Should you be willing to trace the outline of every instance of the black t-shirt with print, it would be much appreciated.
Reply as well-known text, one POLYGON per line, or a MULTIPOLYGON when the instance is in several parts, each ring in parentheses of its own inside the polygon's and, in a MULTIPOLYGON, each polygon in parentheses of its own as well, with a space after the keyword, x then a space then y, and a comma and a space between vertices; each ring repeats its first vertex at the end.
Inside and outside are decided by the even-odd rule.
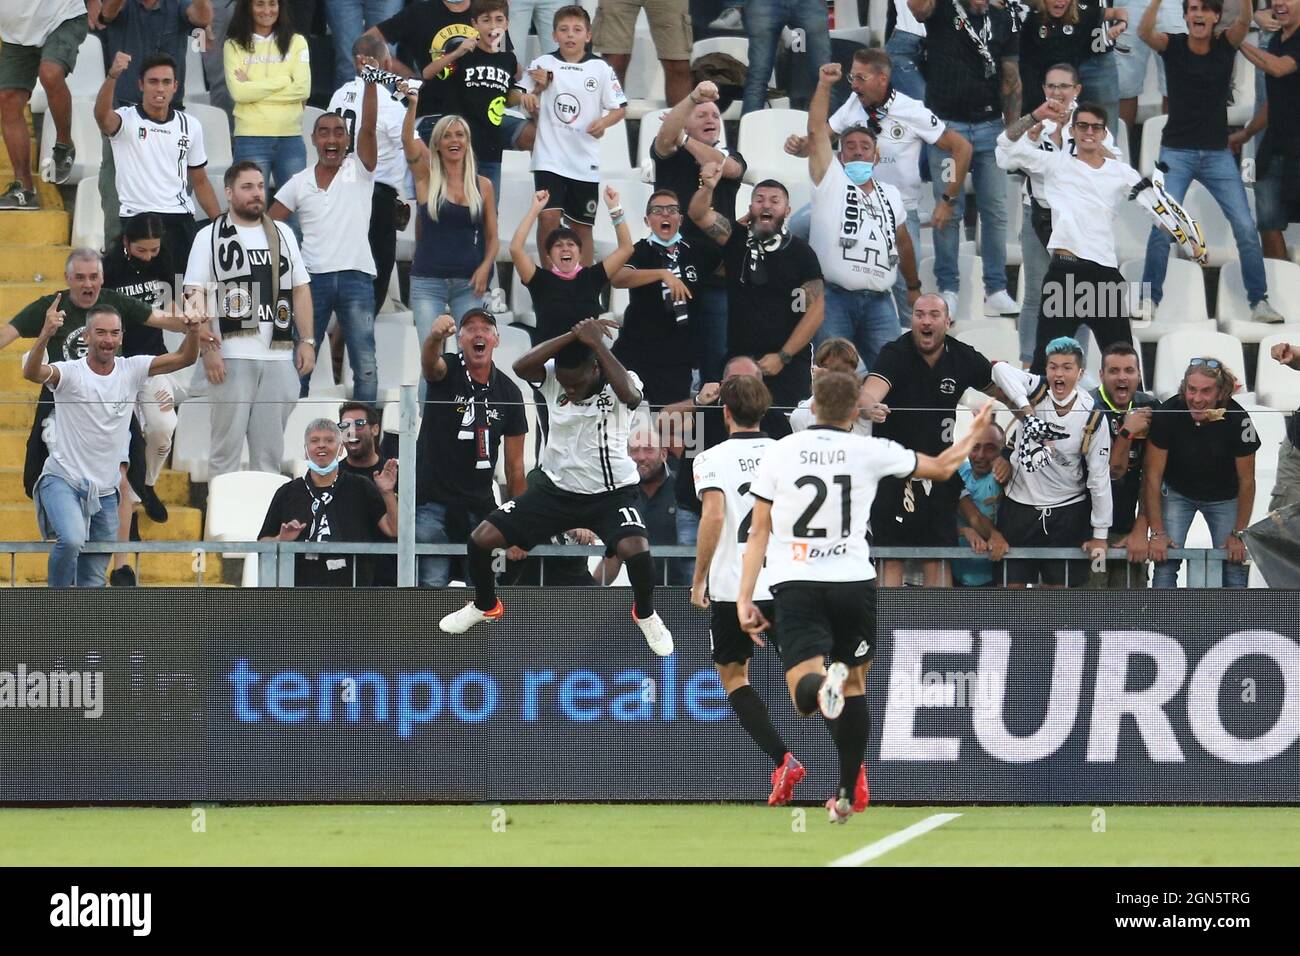
MULTIPOLYGON (((58 293, 43 296, 23 308, 11 321, 21 337, 36 338, 44 326, 46 312, 57 296, 59 300, 59 310, 65 313, 63 324, 47 344, 49 361, 74 361, 85 356, 88 350, 84 332, 87 310, 76 305, 69 290, 65 289, 58 293)), ((104 287, 94 305, 114 306, 122 316, 124 329, 132 324, 143 325, 152 316, 152 309, 139 300, 104 287)))
POLYGON ((1189 48, 1187 34, 1169 34, 1167 48, 1160 54, 1166 66, 1169 106, 1168 119, 1162 138, 1162 145, 1169 148, 1200 150, 1226 150, 1228 135, 1227 112, 1237 51, 1221 32, 1211 42, 1210 51, 1199 55, 1189 48))
MULTIPOLYGON (((1142 466, 1147 442, 1147 438, 1137 438, 1130 441, 1128 469, 1122 478, 1111 482, 1113 516, 1110 530, 1111 534, 1127 534, 1132 531, 1142 488, 1142 466)), ((1147 408, 1156 408, 1159 404, 1154 395, 1139 391, 1133 397, 1130 408, 1121 410, 1112 409, 1105 399, 1100 386, 1091 392, 1096 407, 1102 411, 1109 426, 1112 446, 1130 409, 1147 408)))
MULTIPOLYGON (((132 259, 119 244, 103 258, 104 288, 139 301, 151 309, 164 307, 163 290, 169 287, 174 280, 174 272, 169 254, 165 249, 148 262, 132 259)), ((145 354, 160 355, 168 351, 161 329, 143 324, 126 323, 123 330, 122 355, 126 357, 145 354)))
POLYGON ((991 362, 972 346, 950 336, 944 338, 944 351, 934 366, 930 365, 917 348, 912 333, 908 332, 883 347, 870 374, 889 383, 890 389, 884 401, 892 410, 884 422, 875 424, 872 432, 875 437, 890 439, 921 454, 938 455, 952 444, 954 411, 968 388, 983 390, 992 383, 991 362), (908 408, 937 410, 931 411, 901 411, 908 408))
POLYGON ((1153 417, 1148 439, 1152 445, 1168 452, 1163 478, 1165 484, 1181 495, 1196 501, 1222 501, 1236 498, 1239 490, 1235 459, 1256 453, 1261 445, 1249 416, 1235 400, 1228 400, 1225 417, 1217 422, 1196 422, 1187 411, 1187 405, 1181 397, 1175 396, 1159 406, 1153 417))
POLYGON ((493 53, 477 49, 451 64, 449 77, 432 81, 449 89, 444 98, 447 112, 453 112, 465 117, 469 124, 475 157, 481 163, 500 163, 502 152, 508 145, 502 131, 502 120, 506 107, 506 98, 513 83, 517 65, 516 54, 504 51, 493 53))
POLYGON ((1062 62, 1078 67, 1093 54, 1092 45, 1095 30, 1102 27, 1103 7, 1099 3, 1086 10, 1080 10, 1079 23, 1071 24, 1052 20, 1037 10, 1032 10, 1019 31, 1019 68, 1022 84, 1021 115, 1031 112, 1044 102, 1043 84, 1047 69, 1062 62))
POLYGON ((539 267, 526 285, 530 293, 536 318, 536 341, 543 341, 567 333, 581 320, 596 317, 604 312, 600 298, 609 283, 603 263, 599 260, 594 265, 582 268, 573 279, 562 279, 549 270, 539 267))
MULTIPOLYGON (((382 496, 373 482, 340 470, 333 485, 323 488, 313 485, 310 475, 289 482, 276 489, 258 537, 278 536, 283 523, 296 520, 306 525, 297 540, 320 542, 382 542, 390 540, 377 527, 387 510, 382 496)), ((320 587, 353 587, 353 563, 356 562, 356 585, 369 586, 373 581, 371 559, 361 556, 336 554, 296 555, 295 568, 295 586, 320 587)))
MULTIPOLYGON (((372 585, 382 587, 395 587, 397 583, 397 555, 375 555, 370 558, 372 573, 372 585)), ((378 460, 373 466, 362 468, 354 466, 345 458, 339 464, 340 471, 371 481, 382 471, 389 457, 382 447, 377 447, 378 460)))
POLYGON ((492 484, 503 437, 527 434, 528 428, 519 387, 503 372, 494 366, 490 374, 486 390, 473 388, 460 354, 449 352, 442 355, 448 372, 440 382, 427 382, 426 403, 417 441, 416 505, 436 502, 476 511, 490 511, 495 507, 492 484), (484 414, 487 422, 486 448, 480 448, 475 422, 484 414), (469 402, 475 398, 486 401, 486 413, 469 409, 469 402))

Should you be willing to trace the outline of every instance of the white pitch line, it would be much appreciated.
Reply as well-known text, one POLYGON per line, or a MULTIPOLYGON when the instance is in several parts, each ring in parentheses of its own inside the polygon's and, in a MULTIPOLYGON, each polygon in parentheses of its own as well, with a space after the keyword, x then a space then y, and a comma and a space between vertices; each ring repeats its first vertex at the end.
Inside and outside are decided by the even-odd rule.
POLYGON ((878 840, 827 864, 831 867, 856 867, 876 859, 922 835, 960 817, 961 813, 943 813, 930 816, 904 829, 878 840))

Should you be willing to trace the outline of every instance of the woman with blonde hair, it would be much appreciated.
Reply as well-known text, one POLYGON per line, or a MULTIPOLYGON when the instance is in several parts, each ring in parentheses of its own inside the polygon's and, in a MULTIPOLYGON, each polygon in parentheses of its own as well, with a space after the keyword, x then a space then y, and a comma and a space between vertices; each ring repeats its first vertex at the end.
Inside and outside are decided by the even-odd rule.
POLYGON ((470 309, 483 307, 498 249, 496 206, 491 180, 478 174, 468 123, 458 115, 444 115, 434 126, 427 146, 415 136, 416 96, 407 99, 407 112, 403 133, 404 152, 417 186, 416 247, 411 271, 410 302, 422 345, 440 314, 451 314, 458 323, 470 309))
POLYGON ((1175 588, 1181 560, 1168 560, 1168 549, 1183 547, 1196 513, 1202 514, 1209 528, 1214 547, 1226 549, 1229 557, 1223 567, 1223 587, 1244 588, 1249 584, 1245 545, 1240 534, 1249 525, 1255 496, 1255 458, 1261 444, 1248 413, 1231 397, 1237 388, 1237 377, 1218 359, 1207 357, 1191 359, 1176 395, 1158 407, 1152 417, 1143 469, 1143 496, 1151 534, 1150 557, 1156 562, 1153 587, 1175 588))

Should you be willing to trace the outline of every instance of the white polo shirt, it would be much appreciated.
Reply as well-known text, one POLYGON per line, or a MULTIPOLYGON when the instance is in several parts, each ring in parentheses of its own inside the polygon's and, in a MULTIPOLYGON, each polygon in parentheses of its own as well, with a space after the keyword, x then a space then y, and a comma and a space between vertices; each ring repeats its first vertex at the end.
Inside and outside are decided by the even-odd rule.
POLYGON ((119 215, 124 218, 147 212, 194 215, 194 205, 188 194, 190 169, 201 168, 207 164, 202 127, 199 121, 182 110, 170 109, 165 120, 160 122, 150 118, 140 106, 125 106, 115 111, 122 123, 110 140, 115 168, 115 180, 119 198, 119 215))
MULTIPOLYGON (((392 187, 402 196, 405 192, 406 165, 402 142, 402 132, 406 110, 385 90, 377 90, 378 106, 376 133, 378 145, 378 160, 374 174, 375 181, 392 187)), ((360 77, 338 88, 331 98, 328 110, 343 117, 355 151, 357 125, 360 121, 365 83, 360 77)))
POLYGON ((294 175, 276 194, 276 201, 297 214, 303 237, 302 254, 308 272, 314 275, 344 271, 360 271, 375 277, 377 271, 368 240, 375 173, 366 169, 356 153, 350 153, 344 160, 334 178, 326 189, 321 189, 317 182, 315 166, 310 166, 294 175))
MULTIPOLYGON (((917 210, 922 188, 919 165, 922 143, 935 144, 947 130, 945 124, 920 101, 893 90, 876 112, 881 128, 877 142, 880 156, 875 175, 876 180, 897 186, 907 210, 917 210)), ((870 129, 869 114, 857 96, 852 95, 829 120, 830 127, 838 135, 855 125, 870 129)))

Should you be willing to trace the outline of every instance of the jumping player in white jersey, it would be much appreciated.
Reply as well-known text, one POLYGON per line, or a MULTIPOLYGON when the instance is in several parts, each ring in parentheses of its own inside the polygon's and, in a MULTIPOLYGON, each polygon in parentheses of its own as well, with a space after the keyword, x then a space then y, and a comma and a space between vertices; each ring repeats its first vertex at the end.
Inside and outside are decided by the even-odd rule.
POLYGON ((597 533, 611 554, 616 553, 624 562, 634 594, 633 618, 653 652, 666 657, 673 652, 672 636, 652 605, 655 573, 646 528, 637 506, 638 469, 627 450, 632 414, 642 403, 641 381, 615 358, 603 341, 612 322, 586 318, 567 332, 533 347, 513 364, 515 375, 536 387, 546 400, 549 428, 547 444, 525 494, 491 513, 472 533, 468 548, 470 576, 477 593, 474 601, 440 620, 442 631, 459 635, 480 622, 500 620, 505 610, 495 591, 492 552, 517 546, 527 550, 570 528, 589 528, 597 533))
POLYGON ((855 810, 853 796, 864 760, 869 729, 864 683, 876 646, 876 594, 866 530, 878 481, 886 476, 946 481, 967 458, 975 438, 991 420, 992 403, 984 405, 966 436, 936 457, 919 454, 891 441, 850 434, 857 415, 859 385, 855 375, 827 371, 814 383, 815 426, 780 440, 765 455, 749 492, 755 500, 737 603, 738 618, 747 632, 757 635, 770 625, 753 598, 764 561, 780 631, 780 645, 791 699, 800 715, 808 716, 818 710, 836 725, 831 729, 840 762, 840 789, 826 804, 831 823, 845 823, 855 810))
MULTIPOLYGON (((697 557, 691 595, 693 605, 711 612, 710 639, 713 662, 732 709, 751 739, 774 760, 769 806, 783 806, 791 800, 796 784, 805 777, 805 769, 788 749, 771 721, 767 706, 749 682, 748 664, 756 644, 762 645, 762 637, 751 638, 740 625, 736 612, 736 601, 753 500, 749 492, 762 457, 776 442, 762 431, 759 425, 771 404, 771 394, 759 378, 736 377, 723 382, 719 397, 730 438, 696 455, 693 465, 695 486, 702 508, 697 540, 697 557)), ((765 618, 772 619, 771 595, 764 575, 760 574, 754 596, 765 618)), ((766 636, 776 644, 776 634, 771 629, 766 636)))

